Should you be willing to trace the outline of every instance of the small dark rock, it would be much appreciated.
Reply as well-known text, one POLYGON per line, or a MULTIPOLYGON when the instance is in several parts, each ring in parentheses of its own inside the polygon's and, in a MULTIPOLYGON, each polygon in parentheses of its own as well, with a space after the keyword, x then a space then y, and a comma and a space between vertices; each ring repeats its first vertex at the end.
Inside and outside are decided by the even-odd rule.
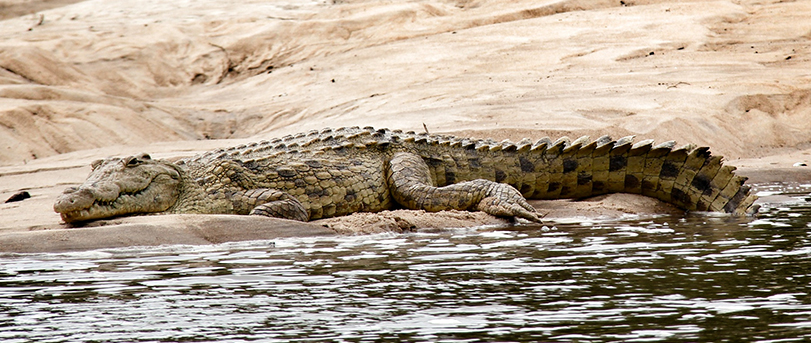
POLYGON ((32 196, 26 191, 21 191, 13 195, 4 202, 8 203, 21 201, 29 198, 32 196))

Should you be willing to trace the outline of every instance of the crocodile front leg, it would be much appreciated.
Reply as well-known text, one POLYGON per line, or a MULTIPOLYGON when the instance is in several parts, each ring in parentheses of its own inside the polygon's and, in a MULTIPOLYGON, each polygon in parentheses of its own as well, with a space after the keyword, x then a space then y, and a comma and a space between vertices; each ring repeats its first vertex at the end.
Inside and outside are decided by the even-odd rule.
POLYGON ((236 213, 255 215, 262 215, 272 217, 296 220, 305 222, 309 220, 309 214, 307 210, 299 200, 287 193, 272 189, 259 188, 243 191, 235 193, 232 199, 236 213))
POLYGON ((394 155, 389 163, 387 179, 393 198, 400 204, 410 209, 420 209, 432 212, 454 209, 459 210, 479 210, 495 216, 510 217, 520 217, 535 222, 541 222, 535 210, 515 188, 506 184, 480 179, 453 184, 442 187, 436 187, 430 176, 429 168, 419 156, 411 153, 399 152, 394 155))

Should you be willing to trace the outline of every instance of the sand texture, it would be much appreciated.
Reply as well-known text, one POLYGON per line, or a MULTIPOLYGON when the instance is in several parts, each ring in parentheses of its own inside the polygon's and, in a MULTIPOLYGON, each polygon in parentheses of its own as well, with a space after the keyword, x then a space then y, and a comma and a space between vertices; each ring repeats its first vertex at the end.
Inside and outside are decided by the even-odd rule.
MULTIPOLYGON (((372 126, 500 139, 511 139, 591 135, 628 136, 709 146, 758 182, 811 182, 811 171, 793 165, 811 161, 811 1, 499 1, 495 0, 355 1, 203 1, 125 0, 53 1, 0 0, 0 202, 23 190, 32 198, 0 205, 0 251, 17 251, 10 242, 34 244, 93 228, 66 228, 51 208, 57 193, 85 179, 92 159, 147 152, 158 158, 187 156, 210 149, 324 127, 372 126)), ((201 219, 144 217, 105 223, 110 238, 127 232, 133 240, 110 245, 227 242, 221 227, 252 227, 255 233, 235 234, 233 240, 288 236, 290 223, 269 224, 271 220, 220 218, 201 219), (200 240, 182 232, 199 229, 219 236, 200 240), (153 228, 161 226, 187 238, 163 238, 153 228)), ((323 234, 315 226, 343 233, 394 231, 443 226, 467 226, 502 222, 486 215, 458 213, 426 214, 415 211, 396 211, 380 215, 365 215, 302 226, 302 235, 323 234)), ((600 217, 669 211, 638 197, 612 196, 585 205, 567 201, 535 204, 552 219, 573 216, 600 217)), ((105 244, 64 243, 53 250, 99 248, 105 244)))

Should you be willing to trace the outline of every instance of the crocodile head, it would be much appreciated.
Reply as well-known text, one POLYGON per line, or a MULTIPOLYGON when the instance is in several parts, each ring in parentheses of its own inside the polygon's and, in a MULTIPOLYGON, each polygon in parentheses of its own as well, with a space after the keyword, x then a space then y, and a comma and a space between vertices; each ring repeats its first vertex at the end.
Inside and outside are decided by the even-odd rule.
POLYGON ((57 199, 53 209, 68 223, 131 214, 167 211, 177 201, 181 179, 181 175, 177 168, 170 162, 159 160, 152 160, 148 154, 141 155, 122 158, 111 158, 95 161, 91 164, 92 170, 86 181, 80 186, 67 188, 57 199))

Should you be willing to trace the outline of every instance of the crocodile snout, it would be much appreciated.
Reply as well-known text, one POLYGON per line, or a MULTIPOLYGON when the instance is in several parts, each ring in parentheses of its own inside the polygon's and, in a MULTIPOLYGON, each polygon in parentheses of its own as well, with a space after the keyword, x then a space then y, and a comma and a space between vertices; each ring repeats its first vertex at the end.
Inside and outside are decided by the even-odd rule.
POLYGON ((95 201, 95 199, 92 191, 86 188, 73 187, 69 187, 58 197, 54 205, 54 210, 59 213, 66 213, 86 209, 90 207, 95 201))

